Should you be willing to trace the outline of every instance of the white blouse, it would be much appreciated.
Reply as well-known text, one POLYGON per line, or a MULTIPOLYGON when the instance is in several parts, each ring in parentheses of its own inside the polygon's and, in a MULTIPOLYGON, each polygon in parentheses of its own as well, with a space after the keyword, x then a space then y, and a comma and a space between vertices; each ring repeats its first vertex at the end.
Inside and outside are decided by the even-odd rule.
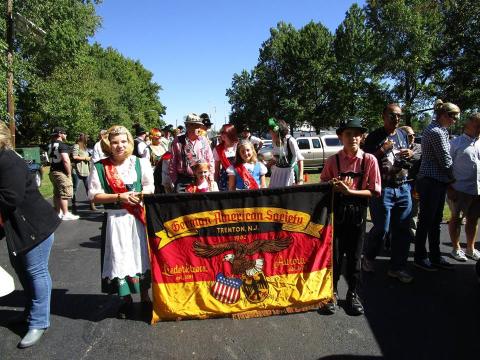
MULTIPOLYGON (((117 171, 120 177, 125 184, 133 184, 137 179, 137 175, 135 169, 135 162, 137 157, 132 155, 121 164, 116 166, 117 171)), ((139 158, 142 175, 141 181, 143 189, 142 193, 154 193, 154 184, 153 171, 148 158, 139 158)), ((89 200, 93 200, 96 194, 104 194, 105 192, 101 185, 96 167, 93 167, 88 178, 88 188, 89 186, 88 196, 89 200)))

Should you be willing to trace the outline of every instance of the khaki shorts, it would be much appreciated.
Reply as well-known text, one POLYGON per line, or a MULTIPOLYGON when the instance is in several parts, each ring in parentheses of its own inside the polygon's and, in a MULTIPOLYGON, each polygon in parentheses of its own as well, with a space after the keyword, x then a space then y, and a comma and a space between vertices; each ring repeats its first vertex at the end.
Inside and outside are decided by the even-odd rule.
POLYGON ((456 200, 451 200, 447 195, 447 202, 449 206, 452 216, 458 218, 468 217, 479 218, 480 216, 480 195, 473 195, 465 193, 459 191, 455 191, 456 200))
POLYGON ((49 177, 53 185, 54 192, 54 196, 58 198, 65 199, 69 199, 73 197, 73 186, 71 177, 69 177, 64 173, 60 171, 52 171, 49 173, 49 177))

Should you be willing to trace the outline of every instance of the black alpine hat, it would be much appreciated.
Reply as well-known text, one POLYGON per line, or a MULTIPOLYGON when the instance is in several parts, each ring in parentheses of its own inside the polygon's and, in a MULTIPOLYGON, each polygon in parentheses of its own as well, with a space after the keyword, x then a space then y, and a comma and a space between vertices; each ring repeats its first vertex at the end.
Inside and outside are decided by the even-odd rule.
POLYGON ((340 135, 345 129, 349 128, 353 128, 361 130, 362 134, 368 131, 368 129, 362 126, 361 120, 358 118, 352 118, 354 119, 350 119, 345 122, 341 122, 339 128, 338 127, 335 134, 340 135))

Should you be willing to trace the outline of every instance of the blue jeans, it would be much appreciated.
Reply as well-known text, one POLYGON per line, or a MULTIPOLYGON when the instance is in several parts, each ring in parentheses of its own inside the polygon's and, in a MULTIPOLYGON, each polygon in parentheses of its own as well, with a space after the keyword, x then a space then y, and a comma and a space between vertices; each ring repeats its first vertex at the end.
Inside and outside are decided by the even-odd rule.
POLYGON ((10 255, 10 260, 24 289, 27 300, 25 311, 28 316, 29 329, 44 329, 49 327, 50 323, 50 301, 51 297, 52 283, 48 268, 49 256, 54 240, 53 232, 48 238, 27 252, 16 256, 10 255))
POLYGON ((429 255, 431 262, 438 262, 440 255, 440 226, 442 219, 446 193, 448 185, 431 178, 422 178, 417 181, 416 186, 420 199, 420 209, 418 219, 415 241, 415 253, 414 257, 415 261, 420 261, 427 258, 426 241, 428 236, 430 254, 429 255))
POLYGON ((383 247, 386 234, 390 231, 392 236, 391 241, 391 263, 390 268, 395 271, 404 269, 406 265, 410 246, 410 242, 412 238, 410 231, 410 222, 412 206, 410 187, 409 183, 406 183, 396 188, 388 187, 382 189, 381 197, 372 197, 370 200, 370 212, 373 224, 373 228, 369 232, 366 245, 365 256, 370 260, 374 260, 383 247))

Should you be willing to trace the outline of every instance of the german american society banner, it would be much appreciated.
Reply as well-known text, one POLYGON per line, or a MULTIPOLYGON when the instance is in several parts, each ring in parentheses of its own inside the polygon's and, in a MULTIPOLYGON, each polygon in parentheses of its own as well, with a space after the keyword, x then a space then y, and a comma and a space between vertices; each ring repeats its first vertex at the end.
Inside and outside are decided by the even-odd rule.
POLYGON ((241 318, 305 311, 317 307, 332 298, 332 264, 331 187, 327 184, 315 184, 278 189, 188 194, 174 194, 145 196, 145 202, 152 271, 153 313, 152 322, 185 318, 204 318, 226 316, 241 318))

